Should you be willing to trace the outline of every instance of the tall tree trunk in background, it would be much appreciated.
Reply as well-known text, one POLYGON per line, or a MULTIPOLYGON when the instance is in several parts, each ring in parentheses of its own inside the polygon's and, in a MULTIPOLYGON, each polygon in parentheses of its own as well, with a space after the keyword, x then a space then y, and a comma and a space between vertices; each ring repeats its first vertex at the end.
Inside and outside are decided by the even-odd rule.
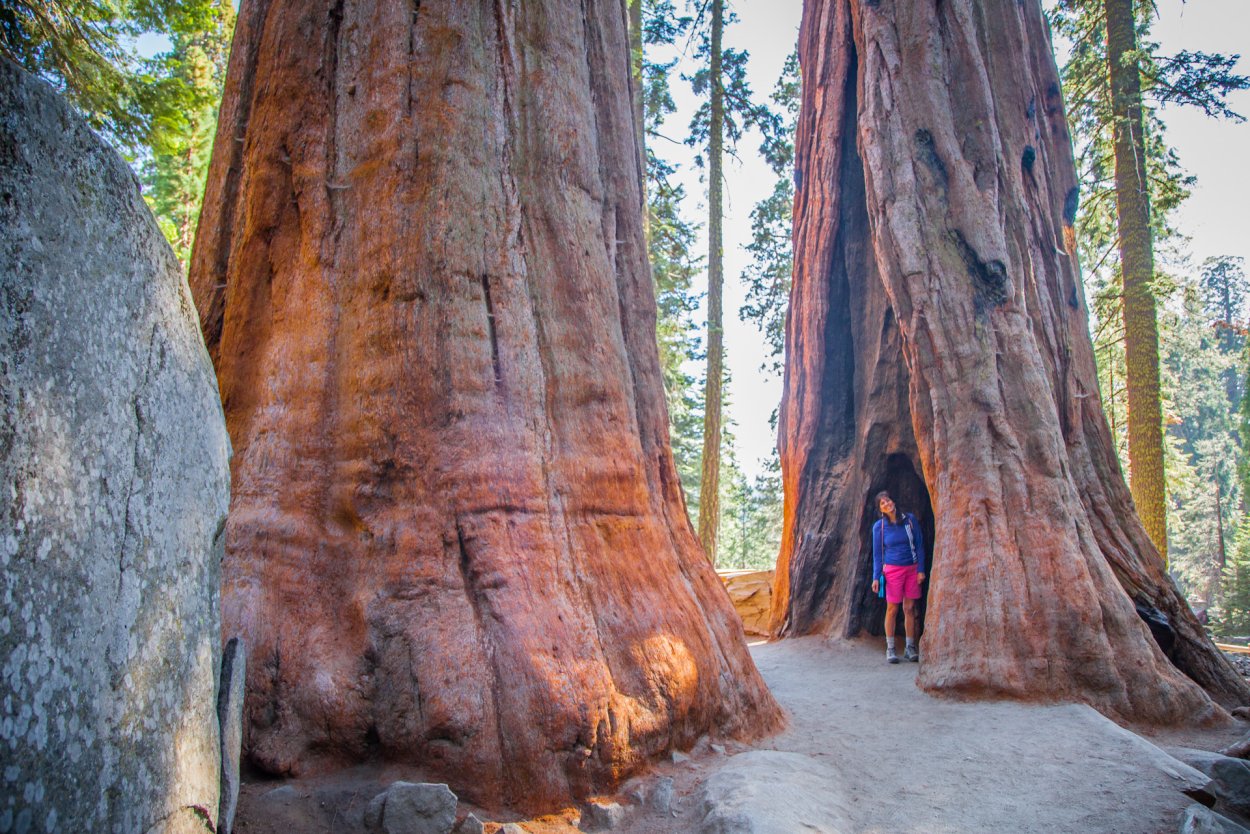
POLYGON ((671 748, 689 746, 702 733, 752 734, 776 728, 780 713, 751 663, 736 615, 689 527, 671 454, 655 335, 655 307, 642 229, 641 174, 628 87, 628 45, 622 0, 534 0, 506 3, 257 0, 242 8, 190 278, 234 441, 233 490, 223 569, 223 631, 250 643, 245 750, 252 763, 270 773, 297 774, 368 760, 418 765, 476 802, 539 810, 607 787, 671 748))
POLYGON ((725 109, 722 64, 722 47, 724 0, 710 0, 712 19, 710 67, 710 88, 711 100, 708 158, 709 196, 709 223, 707 365, 705 385, 705 407, 698 535, 710 561, 716 561, 718 526, 720 517, 719 482, 721 452, 723 380, 723 308, 722 175, 724 116, 725 109))
POLYGON ((796 165, 795 258, 780 436, 785 495, 784 537, 774 592, 773 627, 780 634, 854 635, 879 623, 879 602, 869 589, 872 495, 884 487, 918 517, 934 543, 918 681, 926 690, 1036 700, 1082 700, 1113 716, 1143 721, 1198 720, 1220 714, 1198 683, 1223 703, 1243 703, 1250 690, 1210 642, 1170 580, 1138 518, 1118 466, 1099 396, 1076 257, 1061 248, 1076 211, 1076 177, 1050 40, 1039 3, 1008 0, 946 0, 941 4, 860 3, 849 0, 817 0, 806 5, 800 37, 803 85, 796 165), (1138 612, 1155 620, 1158 643, 1138 612))
POLYGON ((1131 490, 1139 517, 1165 564, 1167 559, 1166 494, 1159 371, 1159 346, 1153 285, 1154 269, 1140 80, 1135 29, 1134 0, 1105 0, 1108 69, 1111 94, 1117 217, 1122 283, 1126 373, 1128 446, 1131 490))

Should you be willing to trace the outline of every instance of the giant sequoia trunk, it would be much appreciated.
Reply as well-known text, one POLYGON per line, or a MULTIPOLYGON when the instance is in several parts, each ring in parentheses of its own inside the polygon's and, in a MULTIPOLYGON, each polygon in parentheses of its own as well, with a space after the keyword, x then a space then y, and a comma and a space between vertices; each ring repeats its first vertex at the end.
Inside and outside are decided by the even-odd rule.
POLYGON ((191 280, 221 387, 235 455, 224 577, 224 631, 251 642, 245 744, 252 762, 271 773, 303 773, 373 757, 424 766, 479 802, 537 808, 608 785, 647 759, 709 732, 748 734, 775 729, 780 714, 753 667, 732 610, 687 521, 671 455, 655 338, 655 311, 643 237, 639 162, 631 116, 624 8, 619 0, 494 2, 359 0, 254 0, 241 10, 191 280))
POLYGON ((786 522, 773 607, 774 631, 852 635, 877 626, 881 609, 869 589, 871 495, 886 487, 922 520, 934 543, 919 683, 930 691, 1049 700, 1081 699, 1116 717, 1147 721, 1199 719, 1220 714, 1199 685, 1225 705, 1246 700, 1247 688, 1209 641, 1169 579, 1137 516, 1118 467, 1100 402, 1071 230, 1077 199, 1075 172, 1048 32, 1037 0, 953 0, 921 4, 824 0, 806 6, 800 39, 804 94, 798 134, 795 263, 781 429, 786 522))

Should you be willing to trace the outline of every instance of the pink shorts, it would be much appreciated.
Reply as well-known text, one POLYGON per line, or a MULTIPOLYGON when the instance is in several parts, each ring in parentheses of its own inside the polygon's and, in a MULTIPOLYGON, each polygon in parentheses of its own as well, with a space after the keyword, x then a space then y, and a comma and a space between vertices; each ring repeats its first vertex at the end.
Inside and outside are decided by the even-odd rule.
POLYGON ((897 565, 883 565, 886 593, 886 602, 895 604, 900 603, 905 599, 919 599, 921 595, 917 566, 913 565, 895 566, 897 565))

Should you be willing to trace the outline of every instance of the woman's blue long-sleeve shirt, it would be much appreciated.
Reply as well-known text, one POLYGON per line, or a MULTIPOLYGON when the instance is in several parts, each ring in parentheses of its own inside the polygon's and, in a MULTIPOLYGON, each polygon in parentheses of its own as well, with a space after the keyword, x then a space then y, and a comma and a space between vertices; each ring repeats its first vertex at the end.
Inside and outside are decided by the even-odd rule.
POLYGON ((916 565, 919 573, 926 573, 926 558, 922 532, 916 518, 911 513, 902 513, 900 519, 900 523, 894 524, 883 518, 874 523, 872 530, 873 576, 874 580, 878 580, 882 577, 883 565, 916 565), (911 532, 911 542, 908 536, 908 526, 911 532))

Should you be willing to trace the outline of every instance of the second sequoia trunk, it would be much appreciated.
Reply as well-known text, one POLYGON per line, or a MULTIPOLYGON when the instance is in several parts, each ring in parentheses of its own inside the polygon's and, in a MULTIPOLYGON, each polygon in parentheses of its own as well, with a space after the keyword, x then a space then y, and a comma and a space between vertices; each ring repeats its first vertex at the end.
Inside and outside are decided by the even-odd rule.
POLYGON ((885 487, 920 518, 934 544, 919 683, 928 690, 1046 700, 1081 699, 1114 716, 1142 721, 1194 720, 1219 714, 1206 692, 1226 705, 1245 701, 1250 691, 1209 641, 1171 582, 1135 513, 1116 460, 1100 401, 1071 229, 1077 203, 1075 172, 1049 36, 1036 0, 948 0, 935 4, 817 0, 806 5, 800 40, 803 92, 796 165, 795 262, 780 429, 785 492, 785 528, 774 597, 773 628, 781 634, 856 634, 879 623, 880 605, 869 590, 872 494, 885 487))
POLYGON ((220 383, 235 453, 224 571, 223 630, 250 643, 245 750, 254 764, 273 773, 299 773, 376 759, 419 765, 477 802, 540 809, 604 787, 670 748, 689 746, 701 733, 760 734, 779 725, 779 712, 750 661, 737 619, 689 524, 669 447, 642 220, 639 158, 631 115, 624 6, 618 1, 520 3, 254 0, 243 5, 190 279, 220 383))

